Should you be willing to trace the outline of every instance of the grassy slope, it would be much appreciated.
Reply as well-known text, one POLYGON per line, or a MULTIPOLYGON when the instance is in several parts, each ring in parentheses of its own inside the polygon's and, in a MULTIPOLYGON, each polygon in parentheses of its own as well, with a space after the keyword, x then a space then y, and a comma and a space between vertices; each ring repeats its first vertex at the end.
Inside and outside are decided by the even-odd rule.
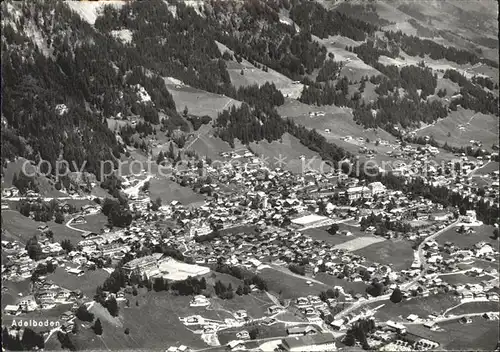
POLYGON ((232 106, 232 105, 239 106, 240 102, 228 97, 208 92, 185 85, 179 85, 175 83, 170 78, 165 78, 165 83, 175 102, 178 111, 182 112, 187 105, 189 113, 198 116, 208 115, 213 118, 216 118, 219 112, 232 106))
POLYGON ((316 169, 320 167, 322 160, 318 153, 312 151, 300 143, 298 139, 286 133, 285 133, 280 141, 274 141, 270 143, 266 140, 250 144, 250 149, 256 153, 261 158, 267 160, 269 166, 274 167, 280 167, 295 172, 300 172, 305 171, 306 167, 310 167, 316 169), (300 158, 301 156, 305 156, 304 165, 300 158), (283 159, 283 165, 278 161, 283 159), (308 162, 313 159, 315 160, 310 163, 308 162))
POLYGON ((493 231, 494 227, 492 226, 483 225, 479 227, 472 227, 476 232, 470 235, 464 234, 460 234, 456 232, 457 227, 452 228, 448 230, 442 234, 438 236, 436 240, 438 243, 443 244, 448 241, 456 245, 461 248, 469 248, 473 247, 477 243, 483 241, 491 244, 493 248, 498 248, 498 241, 491 238, 493 231))
POLYGON ((164 178, 153 177, 150 181, 150 198, 155 199, 159 197, 161 198, 163 204, 168 204, 174 200, 178 201, 185 205, 196 202, 201 202, 204 198, 204 196, 196 193, 189 187, 183 187, 171 180, 164 178))
POLYGON ((269 290, 279 295, 284 299, 310 295, 319 295, 320 291, 324 291, 330 287, 326 285, 320 285, 314 282, 313 286, 309 286, 306 284, 307 278, 302 279, 286 274, 274 269, 262 269, 259 275, 261 277, 266 281, 269 290))
POLYGON ((395 270, 409 269, 413 260, 413 251, 409 242, 401 240, 385 240, 385 241, 373 244, 358 250, 353 253, 364 256, 368 260, 372 262, 376 262, 389 265, 395 270))

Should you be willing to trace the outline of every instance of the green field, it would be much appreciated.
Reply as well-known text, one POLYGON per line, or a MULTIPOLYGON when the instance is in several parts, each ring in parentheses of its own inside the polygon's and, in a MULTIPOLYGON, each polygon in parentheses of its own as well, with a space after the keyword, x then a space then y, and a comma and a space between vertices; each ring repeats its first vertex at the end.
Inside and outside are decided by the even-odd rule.
POLYGON ((268 290, 277 294, 280 298, 284 299, 295 298, 310 295, 319 295, 320 292, 327 290, 330 286, 315 283, 311 286, 306 285, 308 278, 304 276, 304 279, 293 276, 274 269, 267 269, 267 268, 260 271, 259 276, 264 279, 268 286, 268 290))
MULTIPOLYGON (((221 158, 220 153, 225 152, 230 152, 232 149, 230 145, 226 142, 219 138, 214 136, 211 125, 203 125, 195 134, 195 136, 188 141, 184 150, 192 150, 196 152, 200 157, 208 157, 214 160, 220 160, 221 158)), ((235 141, 235 146, 236 148, 237 141, 235 141)))
POLYGON ((413 261, 413 250, 410 243, 408 241, 400 240, 386 240, 381 242, 373 244, 353 252, 355 254, 364 256, 368 261, 388 265, 394 270, 398 271, 410 268, 413 261))
POLYGON ((478 168, 475 172, 474 170, 474 175, 486 175, 490 174, 495 171, 497 171, 500 169, 500 165, 499 162, 495 162, 491 161, 493 162, 489 162, 482 167, 478 168))
POLYGON ((461 108, 456 111, 452 111, 446 118, 440 120, 433 125, 417 132, 417 136, 428 136, 432 137, 437 141, 441 143, 448 143, 448 145, 457 147, 466 145, 470 145, 470 140, 482 141, 484 148, 491 151, 491 146, 498 143, 498 136, 499 122, 498 117, 491 115, 486 115, 461 108))
POLYGON ((80 229, 87 231, 89 231, 99 233, 101 229, 103 229, 108 222, 107 218, 104 214, 101 213, 85 216, 86 223, 84 224, 73 224, 72 222, 71 226, 80 229))
POLYGON ((447 315, 453 314, 454 315, 458 315, 475 313, 492 312, 498 312, 499 308, 498 302, 486 301, 482 302, 471 302, 465 303, 449 311, 448 311, 447 315))
POLYGON ((415 325, 407 326, 407 331, 414 334, 440 343, 440 349, 451 350, 457 350, 493 351, 497 345, 498 339, 498 321, 487 321, 481 317, 474 317, 471 324, 461 324, 457 321, 445 322, 438 324, 444 331, 432 331, 421 325, 415 325))
POLYGON ((163 204, 169 204, 173 201, 176 200, 185 205, 188 205, 192 203, 204 201, 204 196, 200 194, 195 193, 191 188, 187 187, 183 187, 173 181, 166 178, 161 178, 155 177, 150 180, 150 198, 154 200, 159 197, 161 198, 163 204))
POLYGON ((235 312, 238 310, 246 310, 248 316, 252 319, 256 319, 261 318, 267 315, 267 309, 274 304, 268 297, 265 293, 261 292, 254 292, 248 295, 239 296, 235 294, 234 298, 230 300, 223 300, 218 298, 213 294, 211 300, 212 304, 211 309, 215 308, 219 308, 223 311, 235 312))
POLYGON ((491 236, 493 235, 493 231, 494 227, 486 225, 472 227, 476 232, 472 234, 461 234, 455 231, 459 228, 458 227, 454 227, 446 231, 437 237, 436 240, 438 243, 443 244, 446 242, 450 242, 459 247, 463 249, 470 248, 474 246, 477 243, 484 241, 492 245, 493 249, 494 248, 498 247, 498 240, 494 240, 491 236))

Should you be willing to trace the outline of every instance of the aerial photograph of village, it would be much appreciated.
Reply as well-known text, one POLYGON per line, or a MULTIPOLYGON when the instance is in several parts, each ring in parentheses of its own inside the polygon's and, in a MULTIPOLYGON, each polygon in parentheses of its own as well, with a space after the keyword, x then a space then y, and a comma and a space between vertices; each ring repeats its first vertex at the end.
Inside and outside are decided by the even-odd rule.
POLYGON ((500 351, 499 101, 498 3, 493 0, 148 0, 79 1, 49 0, 8 0, 1 2, 1 291, 2 351, 155 351, 174 352, 229 351, 282 352, 338 351, 500 351))

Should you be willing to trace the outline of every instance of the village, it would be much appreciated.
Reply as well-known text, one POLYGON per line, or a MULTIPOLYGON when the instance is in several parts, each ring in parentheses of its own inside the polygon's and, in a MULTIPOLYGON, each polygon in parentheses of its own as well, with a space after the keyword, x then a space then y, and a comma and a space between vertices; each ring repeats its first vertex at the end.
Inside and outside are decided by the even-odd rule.
MULTIPOLYGON (((124 229, 105 227, 98 232, 81 231, 81 239, 69 246, 54 241, 49 226, 40 226, 37 238, 41 250, 36 259, 32 259, 26 246, 19 242, 1 240, 7 263, 2 265, 2 282, 32 280, 31 291, 3 309, 5 314, 18 317, 38 310, 49 311, 59 306, 71 307, 60 316, 67 322, 60 330, 71 331, 77 307, 92 302, 92 296, 60 286, 47 278, 55 267, 64 269, 68 274, 83 278, 97 268, 112 273, 116 264, 127 258, 121 269, 128 275, 136 274, 151 281, 160 278, 173 282, 206 276, 223 268, 237 268, 256 275, 272 272, 299 278, 312 290, 329 277, 337 283, 321 294, 295 295, 286 298, 252 283, 249 292, 265 292, 273 301, 264 316, 249 316, 244 307, 233 312, 234 318, 219 320, 203 317, 203 310, 210 309, 212 298, 194 294, 189 306, 199 308, 199 314, 180 318, 180 323, 196 333, 210 346, 219 346, 218 333, 228 329, 242 329, 225 345, 229 350, 247 349, 252 324, 267 327, 279 323, 287 327, 278 338, 262 341, 270 350, 289 351, 307 348, 326 350, 334 348, 346 333, 360 321, 372 321, 375 326, 369 333, 369 345, 391 350, 411 346, 423 350, 435 348, 440 343, 422 338, 405 338, 406 324, 418 322, 437 332, 439 322, 462 318, 436 312, 431 318, 411 314, 400 321, 381 320, 376 316, 377 309, 365 308, 388 299, 395 290, 400 290, 402 300, 409 301, 446 293, 455 297, 457 305, 472 302, 499 302, 498 246, 486 241, 474 241, 473 245, 461 248, 452 241, 439 242, 439 235, 452 231, 455 236, 471 236, 484 226, 474 210, 460 210, 447 207, 424 198, 389 189, 380 181, 367 182, 341 174, 309 170, 297 175, 280 168, 271 169, 257 156, 248 151, 243 154, 223 154, 225 162, 214 166, 202 161, 204 174, 200 176, 199 166, 176 171, 172 179, 191 188, 209 187, 210 192, 203 205, 192 207, 175 200, 152 209, 148 190, 134 192, 147 181, 130 177, 125 182, 130 187, 128 205, 137 215, 131 225, 124 229), (359 254, 362 249, 384 241, 397 241, 411 245, 414 260, 406 268, 359 254), (170 250, 161 253, 143 250, 160 246, 170 250), (451 283, 445 278, 462 274, 464 279, 451 283), (367 292, 345 288, 362 283, 367 292), (294 319, 279 318, 293 313, 294 319)), ((414 163, 400 167, 400 175, 411 178, 415 175, 425 175, 425 184, 446 186, 453 192, 474 201, 498 202, 498 170, 486 175, 491 180, 482 192, 470 176, 471 171, 482 166, 482 161, 462 160, 460 171, 451 161, 443 169, 430 166, 425 162, 434 151, 428 147, 415 151, 414 163)), ((96 202, 68 215, 66 225, 85 224, 87 216, 102 212, 101 206, 96 202)), ((5 199, 20 197, 15 188, 3 191, 5 199)), ((476 314, 484 319, 498 319, 498 314, 487 311, 476 314)), ((125 301, 126 290, 122 289, 113 295, 117 300, 125 301)), ((169 351, 188 351, 189 346, 167 346, 169 351)), ((32 194, 24 198, 33 203, 44 202, 32 194)))

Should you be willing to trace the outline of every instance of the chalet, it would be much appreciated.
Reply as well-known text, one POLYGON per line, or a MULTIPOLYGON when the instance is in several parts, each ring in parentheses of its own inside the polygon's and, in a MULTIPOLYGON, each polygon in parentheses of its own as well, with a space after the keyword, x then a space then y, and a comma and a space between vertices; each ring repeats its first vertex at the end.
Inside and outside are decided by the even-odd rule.
POLYGON ((15 187, 11 187, 7 188, 4 188, 2 191, 2 197, 8 198, 9 197, 18 197, 19 195, 19 190, 15 187))
POLYGON ((86 221, 85 217, 80 215, 80 216, 75 217, 72 221, 73 224, 85 224, 86 222, 86 221))
POLYGON ((300 326, 292 327, 287 329, 287 333, 288 335, 297 336, 301 336, 312 335, 317 333, 317 331, 313 326, 309 325, 305 326, 300 326))
POLYGON ((226 345, 228 349, 228 350, 232 351, 241 350, 245 350, 245 342, 242 340, 232 340, 226 345))
POLYGON ((81 269, 73 268, 71 268, 66 271, 69 273, 75 275, 80 276, 84 274, 84 271, 81 269))
POLYGON ((151 256, 147 256, 135 259, 131 261, 126 263, 123 267, 124 272, 129 275, 131 274, 133 270, 137 268, 141 271, 152 269, 156 267, 157 267, 157 260, 155 256, 149 255, 151 256))
POLYGON ((35 311, 38 307, 38 305, 35 300, 34 296, 30 295, 22 298, 19 302, 19 306, 23 312, 30 312, 35 311))

